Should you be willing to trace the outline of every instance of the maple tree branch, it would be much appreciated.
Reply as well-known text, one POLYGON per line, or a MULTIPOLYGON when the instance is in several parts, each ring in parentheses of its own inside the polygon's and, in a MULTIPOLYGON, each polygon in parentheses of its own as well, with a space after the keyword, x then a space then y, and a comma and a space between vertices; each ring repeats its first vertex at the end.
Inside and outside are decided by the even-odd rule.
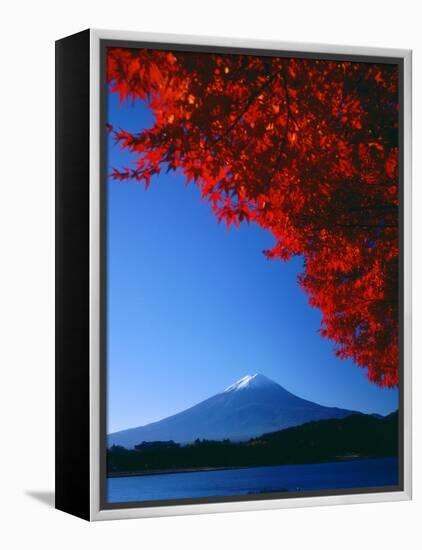
POLYGON ((229 126, 226 131, 215 139, 212 143, 213 146, 223 139, 225 139, 236 126, 252 105, 259 96, 273 81, 279 74, 281 72, 277 71, 270 76, 265 83, 260 86, 255 92, 251 94, 243 110, 242 111, 229 126))
POLYGON ((288 120, 291 119, 295 125, 296 129, 298 129, 298 125, 292 112, 290 103, 290 99, 288 89, 287 76, 285 64, 283 64, 281 72, 283 80, 283 85, 285 93, 286 104, 288 115, 288 120))
POLYGON ((269 183, 265 186, 267 190, 273 181, 274 177, 280 166, 281 161, 284 149, 286 145, 289 127, 290 121, 291 119, 295 125, 296 129, 298 129, 298 125, 295 119, 291 110, 287 79, 287 75, 286 71, 285 64, 283 64, 280 73, 282 77, 285 96, 287 114, 286 119, 286 123, 283 138, 280 145, 279 150, 272 172, 269 183))
POLYGON ((352 224, 342 224, 336 223, 331 226, 337 227, 354 228, 367 228, 371 229, 372 228, 376 229, 391 228, 398 228, 398 224, 377 224, 373 225, 369 224, 360 224, 356 223, 352 224))
POLYGON ((365 206, 355 207, 348 209, 348 212, 372 211, 374 210, 377 211, 377 210, 384 211, 389 210, 394 211, 394 212, 398 210, 398 205, 373 205, 371 206, 365 206))
MULTIPOLYGON (((310 228, 310 229, 315 230, 329 229, 333 227, 374 229, 393 228, 398 229, 398 223, 384 223, 382 220, 377 223, 361 223, 357 222, 353 223, 341 223, 337 222, 329 223, 323 226, 319 226, 310 228)), ((302 223, 306 223, 307 219, 312 219, 307 215, 302 213, 298 215, 298 220, 302 223)), ((360 208, 357 207, 353 209, 348 209, 347 212, 366 210, 365 206, 360 208)), ((327 214, 322 212, 318 214, 322 218, 326 218, 327 214)), ((382 209, 386 209, 390 207, 387 204, 386 206, 382 205, 382 209)), ((338 220, 339 215, 335 212, 334 213, 338 220)), ((379 209, 376 205, 373 209, 379 209)), ((366 209, 371 211, 371 208, 366 209)), ((379 208, 381 210, 381 204, 379 208)))
POLYGON ((355 299, 361 302, 367 302, 372 303, 379 302, 384 303, 395 304, 399 301, 397 299, 393 299, 389 300, 385 299, 378 298, 380 299, 370 299, 355 297, 355 299))

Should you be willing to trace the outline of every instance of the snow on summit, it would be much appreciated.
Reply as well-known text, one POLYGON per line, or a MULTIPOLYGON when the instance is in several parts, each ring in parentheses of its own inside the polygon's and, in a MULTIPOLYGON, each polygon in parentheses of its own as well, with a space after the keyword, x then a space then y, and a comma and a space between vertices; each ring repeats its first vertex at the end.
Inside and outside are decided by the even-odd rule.
POLYGON ((256 372, 255 374, 245 376, 226 388, 223 393, 245 389, 253 387, 254 388, 262 388, 270 386, 279 385, 265 376, 256 372))

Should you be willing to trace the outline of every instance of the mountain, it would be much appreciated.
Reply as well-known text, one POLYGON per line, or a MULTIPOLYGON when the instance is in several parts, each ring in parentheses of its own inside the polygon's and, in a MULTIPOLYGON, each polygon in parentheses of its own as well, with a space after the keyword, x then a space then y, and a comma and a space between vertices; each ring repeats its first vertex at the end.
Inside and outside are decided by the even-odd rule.
POLYGON ((180 413, 146 425, 117 432, 108 435, 108 446, 116 445, 131 448, 142 442, 161 441, 172 441, 180 443, 188 443, 198 439, 244 441, 263 434, 313 421, 332 418, 342 418, 357 412, 349 410, 325 406, 297 397, 272 380, 261 374, 247 375, 219 393, 180 413))

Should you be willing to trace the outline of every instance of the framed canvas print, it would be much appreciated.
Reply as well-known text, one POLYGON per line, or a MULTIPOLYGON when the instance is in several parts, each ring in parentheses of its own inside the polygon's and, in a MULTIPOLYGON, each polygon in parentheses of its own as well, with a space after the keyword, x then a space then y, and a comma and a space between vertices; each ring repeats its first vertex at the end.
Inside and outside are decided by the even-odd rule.
POLYGON ((411 52, 398 50, 88 30, 56 42, 56 507, 89 520, 409 499, 411 495, 411 301, 410 256, 411 52))

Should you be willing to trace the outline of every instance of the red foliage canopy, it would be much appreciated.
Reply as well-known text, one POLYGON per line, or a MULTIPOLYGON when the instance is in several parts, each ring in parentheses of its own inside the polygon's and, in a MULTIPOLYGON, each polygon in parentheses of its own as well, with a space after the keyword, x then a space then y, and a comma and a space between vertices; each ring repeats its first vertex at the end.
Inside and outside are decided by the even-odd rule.
POLYGON ((217 217, 229 226, 252 221, 271 231, 276 240, 275 246, 264 253, 269 257, 287 260, 294 255, 303 255, 305 268, 298 281, 309 296, 310 304, 322 311, 321 334, 335 342, 337 357, 351 358, 361 367, 366 367, 369 379, 383 387, 398 385, 398 71, 395 65, 237 55, 185 53, 138 49, 109 48, 107 58, 107 77, 111 92, 118 92, 121 101, 139 99, 146 101, 154 114, 155 124, 137 135, 120 129, 115 131, 116 141, 137 155, 133 168, 113 169, 112 177, 120 181, 132 179, 149 184, 151 176, 163 170, 179 170, 200 187, 203 199, 209 202, 217 217))

